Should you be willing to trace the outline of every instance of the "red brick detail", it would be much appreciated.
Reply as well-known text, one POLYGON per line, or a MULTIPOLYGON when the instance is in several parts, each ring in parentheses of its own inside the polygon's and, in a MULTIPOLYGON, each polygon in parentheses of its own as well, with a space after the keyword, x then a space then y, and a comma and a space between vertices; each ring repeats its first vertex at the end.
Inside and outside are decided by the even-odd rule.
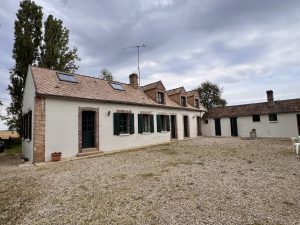
POLYGON ((43 97, 36 97, 35 100, 34 121, 34 132, 33 139, 34 143, 33 150, 33 161, 34 163, 38 162, 42 162, 45 161, 45 109, 46 105, 45 98, 43 97))

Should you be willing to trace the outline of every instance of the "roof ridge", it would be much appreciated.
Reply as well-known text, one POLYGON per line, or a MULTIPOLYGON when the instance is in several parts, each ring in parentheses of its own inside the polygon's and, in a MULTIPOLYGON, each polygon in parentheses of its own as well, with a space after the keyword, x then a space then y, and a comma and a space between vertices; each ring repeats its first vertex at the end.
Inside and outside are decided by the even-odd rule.
POLYGON ((143 86, 141 86, 142 88, 156 83, 161 82, 161 80, 158 80, 158 81, 147 84, 143 86))
MULTIPOLYGON (((246 106, 253 105, 262 104, 266 104, 268 103, 266 100, 265 102, 261 102, 249 103, 234 105, 224 106, 220 106, 212 108, 213 109, 217 109, 227 107, 227 108, 230 107, 235 107, 246 106)), ((293 98, 293 99, 277 100, 273 101, 276 103, 277 102, 282 102, 296 100, 300 100, 300 98, 293 98)))
POLYGON ((169 92, 167 91, 171 91, 181 88, 183 88, 183 86, 181 86, 179 87, 167 90, 165 91, 169 92))
POLYGON ((58 73, 62 73, 74 75, 83 77, 90 78, 94 79, 101 80, 105 81, 109 83, 110 82, 114 82, 122 84, 128 85, 130 84, 119 81, 109 81, 102 78, 89 75, 86 75, 77 73, 73 73, 61 71, 53 69, 43 67, 33 66, 31 67, 36 68, 43 69, 47 70, 54 71, 58 73))

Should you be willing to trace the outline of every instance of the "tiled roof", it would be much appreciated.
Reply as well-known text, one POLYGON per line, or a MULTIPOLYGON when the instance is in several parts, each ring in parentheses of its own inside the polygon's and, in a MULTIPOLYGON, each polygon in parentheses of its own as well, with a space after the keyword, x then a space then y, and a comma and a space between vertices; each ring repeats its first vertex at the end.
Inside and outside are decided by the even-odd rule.
POLYGON ((183 87, 179 87, 174 89, 168 90, 166 91, 168 95, 172 95, 180 93, 180 92, 183 87))
MULTIPOLYGON (((33 79, 35 85, 36 93, 40 95, 60 97, 65 97, 109 102, 122 103, 126 103, 138 105, 144 105, 164 107, 181 108, 187 108, 195 111, 199 110, 191 106, 187 107, 183 107, 179 105, 167 97, 165 105, 158 104, 145 94, 142 88, 135 89, 128 84, 122 83, 121 84, 125 91, 116 90, 112 88, 108 81, 98 78, 81 75, 73 74, 78 82, 79 83, 74 83, 62 81, 58 79, 57 73, 58 71, 42 68, 35 67, 31 67, 33 79)), ((201 110, 204 110, 203 106, 201 110)))
POLYGON ((151 90, 155 88, 161 83, 163 82, 160 81, 156 81, 158 82, 151 83, 144 86, 142 88, 144 91, 151 90))
POLYGON ((274 101, 274 105, 267 102, 241 105, 222 107, 215 108, 208 110, 208 111, 204 116, 211 118, 235 117, 241 116, 260 115, 274 113, 283 113, 296 112, 300 112, 300 100, 299 98, 297 99, 292 99, 286 100, 274 101))
POLYGON ((188 91, 187 93, 187 97, 190 97, 195 95, 198 96, 198 94, 196 90, 191 90, 193 91, 188 91))

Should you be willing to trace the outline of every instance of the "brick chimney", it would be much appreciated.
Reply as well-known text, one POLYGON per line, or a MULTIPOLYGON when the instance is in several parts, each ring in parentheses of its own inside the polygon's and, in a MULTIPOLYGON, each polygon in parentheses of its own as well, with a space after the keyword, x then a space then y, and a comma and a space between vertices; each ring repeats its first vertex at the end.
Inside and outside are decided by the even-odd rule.
POLYGON ((134 73, 130 75, 129 74, 129 78, 130 84, 133 88, 138 89, 138 75, 134 73))
POLYGON ((268 90, 267 92, 266 90, 267 96, 267 100, 269 105, 273 105, 274 103, 273 91, 272 90, 268 90))

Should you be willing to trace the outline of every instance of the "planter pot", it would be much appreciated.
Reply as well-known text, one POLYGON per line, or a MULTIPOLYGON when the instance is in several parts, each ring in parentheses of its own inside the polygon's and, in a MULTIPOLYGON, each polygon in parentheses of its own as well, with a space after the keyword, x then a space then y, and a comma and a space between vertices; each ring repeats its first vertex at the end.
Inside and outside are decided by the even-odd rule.
POLYGON ((61 159, 61 152, 55 152, 51 154, 52 157, 52 161, 60 161, 61 159))

